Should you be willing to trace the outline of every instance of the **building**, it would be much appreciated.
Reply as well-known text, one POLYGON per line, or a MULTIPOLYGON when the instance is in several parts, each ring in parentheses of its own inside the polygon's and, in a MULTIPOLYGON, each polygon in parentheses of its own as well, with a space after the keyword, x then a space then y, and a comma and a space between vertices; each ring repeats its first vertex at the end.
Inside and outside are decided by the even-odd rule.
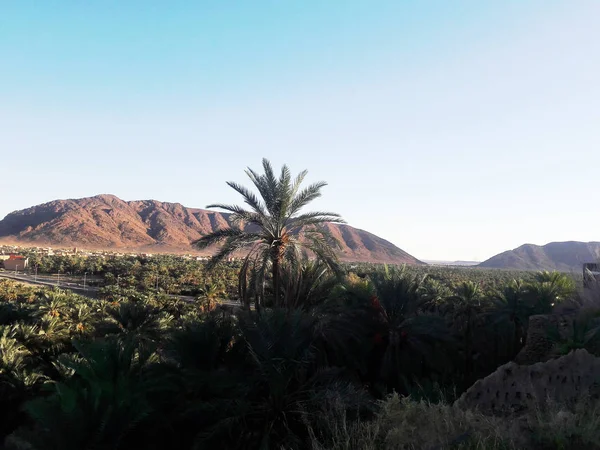
POLYGON ((21 271, 27 269, 29 260, 23 256, 14 254, 10 254, 8 259, 4 260, 3 263, 4 269, 10 271, 21 271))

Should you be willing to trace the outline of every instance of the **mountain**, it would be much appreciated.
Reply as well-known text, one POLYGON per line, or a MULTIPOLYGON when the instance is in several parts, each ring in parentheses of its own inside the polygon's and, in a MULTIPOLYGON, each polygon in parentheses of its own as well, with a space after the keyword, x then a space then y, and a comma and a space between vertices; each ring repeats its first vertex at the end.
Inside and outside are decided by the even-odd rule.
MULTIPOLYGON (((94 249, 118 249, 136 251, 197 253, 189 244, 202 236, 230 225, 230 214, 185 207, 178 203, 167 203, 154 200, 124 201, 113 195, 99 195, 80 199, 58 200, 11 213, 0 222, 0 240, 13 243, 45 245, 94 249)), ((419 264, 423 263, 389 242, 370 233, 347 225, 327 224, 326 227, 341 243, 340 259, 345 261, 419 264)))
POLYGON ((424 260, 422 261, 430 265, 441 266, 475 266, 480 264, 480 262, 474 261, 463 261, 459 260, 455 261, 435 260, 424 260))
POLYGON ((586 262, 595 262, 600 261, 600 242, 582 242, 570 241, 568 242, 555 242, 547 244, 543 246, 528 244, 523 245, 515 249, 501 253, 481 263, 478 267, 511 269, 524 270, 553 270, 569 272, 582 270, 582 264, 586 262))

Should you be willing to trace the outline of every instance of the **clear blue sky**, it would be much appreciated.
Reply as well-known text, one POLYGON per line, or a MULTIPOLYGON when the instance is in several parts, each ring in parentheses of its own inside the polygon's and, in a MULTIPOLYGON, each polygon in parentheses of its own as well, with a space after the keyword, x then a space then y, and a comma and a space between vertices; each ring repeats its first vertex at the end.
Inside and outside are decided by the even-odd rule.
POLYGON ((597 192, 600 169, 600 2, 536 0, 469 1, 427 0, 148 1, 21 0, 0 2, 0 215, 50 200, 112 193, 126 200, 153 198, 201 208, 212 202, 235 202, 237 197, 225 184, 226 180, 244 181, 245 166, 259 167, 262 156, 297 171, 307 168, 312 180, 323 179, 330 183, 314 207, 338 211, 352 225, 374 232, 422 259, 482 259, 522 244, 566 240, 600 240, 597 192))

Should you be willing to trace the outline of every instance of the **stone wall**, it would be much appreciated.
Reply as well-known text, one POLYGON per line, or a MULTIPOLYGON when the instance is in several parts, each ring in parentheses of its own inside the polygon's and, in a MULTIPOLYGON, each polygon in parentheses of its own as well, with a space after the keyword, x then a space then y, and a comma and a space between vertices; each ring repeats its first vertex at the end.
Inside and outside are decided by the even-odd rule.
POLYGON ((593 356, 585 350, 577 350, 565 356, 555 359, 530 365, 521 365, 511 362, 500 367, 493 373, 487 377, 478 381, 461 396, 454 404, 463 409, 477 409, 485 413, 496 414, 520 412, 543 404, 548 400, 564 403, 574 401, 581 396, 589 395, 597 398, 599 393, 600 371, 600 358, 593 356))
POLYGON ((525 365, 539 362, 543 362, 558 356, 556 350, 557 338, 560 340, 567 340, 571 331, 574 318, 573 314, 557 315, 535 315, 530 317, 528 327, 526 342, 525 346, 521 350, 515 358, 515 363, 525 365))

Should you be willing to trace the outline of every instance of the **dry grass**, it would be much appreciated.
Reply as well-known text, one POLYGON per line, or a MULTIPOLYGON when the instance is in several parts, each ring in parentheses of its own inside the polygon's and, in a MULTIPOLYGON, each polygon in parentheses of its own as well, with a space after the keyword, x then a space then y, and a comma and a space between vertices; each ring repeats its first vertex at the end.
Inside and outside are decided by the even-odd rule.
POLYGON ((571 408, 567 408, 562 405, 550 403, 523 418, 524 423, 523 432, 529 432, 529 441, 538 448, 551 449, 575 449, 579 450, 594 449, 600 449, 600 402, 588 399, 582 399, 571 408))
POLYGON ((475 411, 463 410, 448 404, 433 404, 423 401, 419 402, 393 395, 380 404, 380 410, 376 417, 369 421, 350 421, 340 408, 332 408, 320 422, 320 436, 313 435, 312 450, 390 450, 395 449, 420 450, 465 449, 473 450, 536 449, 578 450, 600 449, 600 404, 585 400, 580 401, 574 409, 568 410, 560 405, 547 404, 535 411, 518 417, 499 417, 487 416, 475 411))

